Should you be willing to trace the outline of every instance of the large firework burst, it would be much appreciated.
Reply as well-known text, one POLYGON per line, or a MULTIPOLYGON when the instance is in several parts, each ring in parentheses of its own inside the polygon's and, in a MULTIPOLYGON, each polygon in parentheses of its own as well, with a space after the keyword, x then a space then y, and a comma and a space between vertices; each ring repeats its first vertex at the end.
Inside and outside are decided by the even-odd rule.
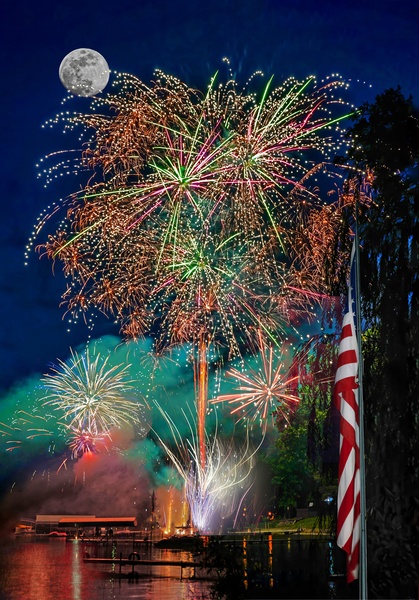
POLYGON ((234 295, 279 297, 284 294, 291 303, 298 295, 304 298, 305 288, 293 286, 287 261, 292 245, 292 232, 299 220, 302 206, 320 204, 316 191, 317 182, 309 180, 327 162, 334 138, 334 151, 341 142, 338 123, 348 112, 332 112, 343 103, 333 93, 347 85, 337 77, 318 84, 312 76, 300 82, 292 78, 275 89, 270 79, 259 99, 255 94, 238 91, 235 80, 216 86, 216 76, 203 96, 178 80, 158 71, 153 85, 149 88, 133 76, 119 76, 120 92, 94 101, 92 115, 66 115, 66 127, 84 126, 86 132, 93 131, 74 166, 77 170, 89 170, 92 174, 83 190, 70 197, 66 218, 44 246, 47 255, 62 262, 64 271, 71 281, 64 296, 68 309, 76 314, 97 307, 117 317, 127 338, 147 333, 160 311, 169 315, 161 333, 169 343, 182 339, 186 321, 192 322, 187 333, 189 340, 199 338, 203 328, 210 337, 222 330, 231 349, 238 353, 229 323, 234 322, 235 329, 245 330, 247 321, 259 318, 263 310, 244 309, 240 301, 227 303, 234 295), (177 312, 187 290, 189 297, 188 310, 183 310, 176 319, 170 315, 171 308, 177 312), (204 319, 205 306, 207 314, 223 313, 219 319, 204 319), (218 301, 222 294, 225 304, 218 301))
POLYGON ((130 365, 109 366, 109 356, 103 357, 99 354, 92 356, 88 348, 82 355, 71 350, 71 357, 67 362, 61 361, 43 379, 47 392, 42 400, 44 405, 53 407, 58 412, 60 420, 68 430, 72 438, 71 448, 79 453, 82 448, 92 451, 98 439, 109 437, 112 428, 119 428, 125 424, 138 423, 140 417, 138 401, 134 400, 135 396, 133 382, 126 376, 130 365))

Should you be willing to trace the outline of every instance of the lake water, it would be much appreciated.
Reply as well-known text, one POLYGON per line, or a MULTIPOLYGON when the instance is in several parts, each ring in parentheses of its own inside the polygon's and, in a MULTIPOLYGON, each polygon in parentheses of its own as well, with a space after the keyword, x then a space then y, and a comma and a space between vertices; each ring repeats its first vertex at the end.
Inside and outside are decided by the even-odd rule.
MULTIPOLYGON (((118 542, 117 548, 94 546, 75 541, 66 541, 62 539, 44 539, 23 536, 0 542, 0 600, 121 600, 130 599, 199 600, 207 598, 210 585, 208 581, 188 579, 190 569, 183 569, 184 580, 180 580, 180 567, 135 567, 138 578, 119 577, 119 565, 98 565, 84 562, 83 558, 86 551, 92 556, 108 556, 113 552, 127 557, 132 550, 132 544, 118 542)), ((185 560, 192 560, 190 552, 150 549, 148 555, 143 554, 142 558, 185 560)), ((122 572, 128 575, 132 568, 124 565, 122 572)))
MULTIPOLYGON (((121 540, 104 544, 35 536, 18 536, 0 542, 0 600, 117 600, 133 599, 160 600, 209 600, 215 579, 208 579, 207 571, 197 570, 197 579, 192 579, 192 569, 184 567, 181 580, 179 566, 135 566, 136 577, 129 577, 133 567, 127 565, 122 567, 120 576, 118 563, 109 564, 93 564, 83 560, 87 552, 90 557, 128 557, 133 550, 139 552, 142 559, 192 561, 194 556, 188 551, 158 549, 154 547, 121 540)), ((249 591, 253 590, 267 597, 312 598, 350 598, 342 586, 342 579, 335 579, 336 572, 343 571, 342 555, 336 553, 336 546, 331 540, 320 538, 310 539, 296 536, 249 534, 243 543, 243 534, 227 538, 214 538, 213 543, 217 546, 216 557, 223 556, 228 561, 234 556, 239 567, 240 582, 246 581, 249 591)))

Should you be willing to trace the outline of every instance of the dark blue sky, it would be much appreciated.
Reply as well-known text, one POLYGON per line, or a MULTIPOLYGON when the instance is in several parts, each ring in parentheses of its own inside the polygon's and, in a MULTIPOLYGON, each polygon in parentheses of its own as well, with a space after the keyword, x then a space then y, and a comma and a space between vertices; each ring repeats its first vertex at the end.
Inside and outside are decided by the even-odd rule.
MULTIPOLYGON (((244 81, 256 69, 261 69, 278 82, 290 75, 302 77, 312 74, 320 76, 338 72, 346 78, 367 83, 353 85, 354 102, 372 99, 384 89, 400 85, 405 95, 411 94, 419 103, 419 43, 419 6, 416 1, 377 0, 360 2, 291 0, 209 0, 200 2, 188 0, 125 0, 94 2, 74 0, 70 3, 41 0, 30 3, 9 0, 1 10, 2 31, 0 37, 1 59, 1 222, 0 227, 2 258, 0 262, 0 391, 34 372, 46 372, 49 362, 68 356, 68 347, 85 341, 89 332, 83 327, 69 332, 59 305, 63 284, 60 277, 53 277, 50 264, 31 254, 28 267, 24 267, 24 249, 39 212, 61 196, 60 188, 51 186, 46 190, 37 178, 35 165, 40 157, 65 145, 58 131, 52 135, 41 128, 42 123, 60 111, 65 91, 58 78, 58 68, 63 56, 77 47, 92 47, 105 56, 112 70, 130 72, 148 82, 156 66, 196 86, 205 86, 211 74, 222 66, 222 57, 229 57, 237 79, 244 81)), ((104 324, 96 333, 118 331, 104 324)))

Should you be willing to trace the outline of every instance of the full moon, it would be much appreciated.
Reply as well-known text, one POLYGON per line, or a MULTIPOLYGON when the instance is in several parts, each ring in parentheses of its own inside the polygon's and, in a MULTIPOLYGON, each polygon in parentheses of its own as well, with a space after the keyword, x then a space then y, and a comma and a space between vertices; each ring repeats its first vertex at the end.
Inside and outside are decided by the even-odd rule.
POLYGON ((62 61, 59 68, 59 76, 60 80, 66 89, 75 95, 86 97, 90 97, 95 95, 103 90, 109 81, 109 68, 107 62, 101 54, 94 50, 86 48, 81 48, 71 51, 62 61))

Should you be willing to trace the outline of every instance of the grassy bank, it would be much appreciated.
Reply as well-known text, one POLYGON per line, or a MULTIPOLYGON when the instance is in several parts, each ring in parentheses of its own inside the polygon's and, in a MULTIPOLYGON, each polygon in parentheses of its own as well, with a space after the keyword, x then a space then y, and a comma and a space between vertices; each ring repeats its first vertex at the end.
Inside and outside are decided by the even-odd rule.
POLYGON ((273 533, 283 533, 287 532, 298 533, 329 533, 331 528, 331 521, 330 517, 323 517, 321 521, 318 517, 313 517, 315 516, 302 519, 275 520, 267 522, 264 521, 260 523, 258 527, 252 528, 251 531, 270 531, 273 533))

